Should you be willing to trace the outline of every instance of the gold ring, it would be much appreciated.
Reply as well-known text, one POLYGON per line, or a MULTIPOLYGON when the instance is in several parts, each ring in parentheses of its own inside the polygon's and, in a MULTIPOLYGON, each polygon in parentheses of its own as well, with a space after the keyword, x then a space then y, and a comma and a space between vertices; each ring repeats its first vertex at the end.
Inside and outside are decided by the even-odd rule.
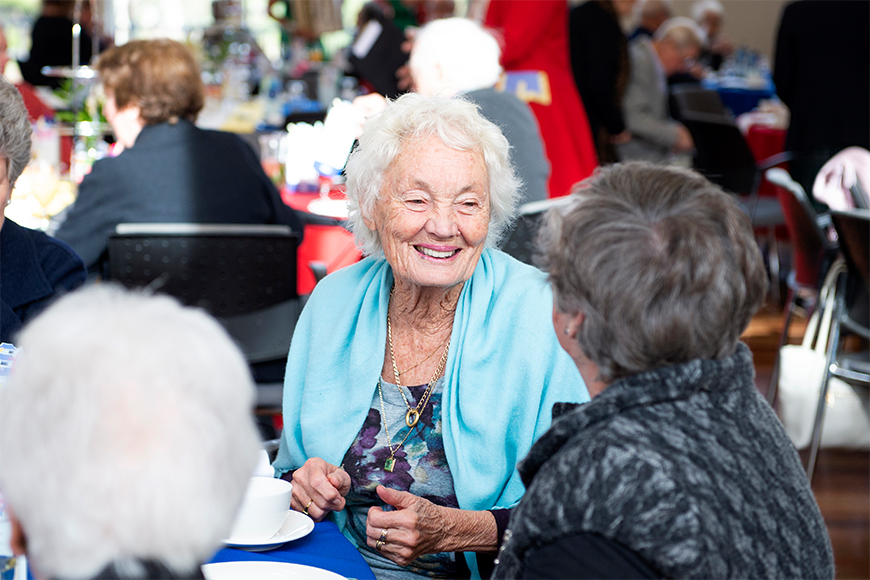
POLYGON ((379 541, 385 543, 387 538, 387 530, 383 528, 380 536, 379 541))
POLYGON ((379 539, 376 543, 375 549, 379 552, 385 543, 384 541, 379 539))
POLYGON ((303 514, 307 516, 309 515, 308 510, 313 501, 314 500, 310 500, 303 509, 302 512, 303 514))

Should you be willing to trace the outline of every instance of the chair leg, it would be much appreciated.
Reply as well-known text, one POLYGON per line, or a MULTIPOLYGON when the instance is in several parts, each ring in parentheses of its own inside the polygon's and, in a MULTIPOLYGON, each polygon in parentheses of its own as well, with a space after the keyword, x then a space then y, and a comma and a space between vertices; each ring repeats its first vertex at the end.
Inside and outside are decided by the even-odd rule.
POLYGON ((776 304, 780 304, 781 295, 780 294, 780 263, 778 251, 778 244, 776 238, 776 227, 772 226, 768 228, 768 256, 770 272, 771 286, 771 296, 776 304))
MULTIPOLYGON (((814 425, 811 439, 810 452, 807 465, 807 478, 812 483, 818 451, 820 447, 824 417, 827 405, 827 395, 831 374, 831 367, 839 347, 840 333, 840 321, 845 309, 845 303, 843 291, 845 284, 840 284, 838 288, 833 316, 827 349, 824 374, 822 380, 814 425)), ((841 277, 845 282, 845 276, 841 277)))

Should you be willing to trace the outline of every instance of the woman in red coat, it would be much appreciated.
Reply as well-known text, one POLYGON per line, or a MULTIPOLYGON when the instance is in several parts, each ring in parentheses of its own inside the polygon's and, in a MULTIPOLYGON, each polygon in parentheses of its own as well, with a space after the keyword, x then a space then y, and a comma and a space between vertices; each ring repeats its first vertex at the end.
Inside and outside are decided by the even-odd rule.
POLYGON ((530 104, 538 122, 551 168, 549 191, 551 198, 566 195, 574 184, 590 175, 599 164, 585 111, 573 80, 568 47, 567 0, 489 0, 483 24, 501 34, 503 40, 502 63, 507 75, 505 88, 530 104))

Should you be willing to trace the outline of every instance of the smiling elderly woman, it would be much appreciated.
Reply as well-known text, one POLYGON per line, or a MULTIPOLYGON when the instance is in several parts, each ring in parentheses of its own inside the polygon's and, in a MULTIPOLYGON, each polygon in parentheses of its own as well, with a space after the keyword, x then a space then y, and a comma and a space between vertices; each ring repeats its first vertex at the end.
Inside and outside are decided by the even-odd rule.
POLYGON ((408 94, 389 104, 383 113, 368 122, 347 168, 352 227, 367 259, 327 277, 316 287, 297 325, 290 352, 284 392, 284 432, 275 470, 294 481, 292 506, 318 520, 331 515, 381 578, 478 575, 476 554, 494 555, 506 519, 504 509, 513 507, 524 492, 514 466, 548 425, 553 402, 589 400, 582 380, 547 321, 553 300, 542 273, 493 248, 514 212, 517 180, 509 164, 507 139, 467 101, 408 94))

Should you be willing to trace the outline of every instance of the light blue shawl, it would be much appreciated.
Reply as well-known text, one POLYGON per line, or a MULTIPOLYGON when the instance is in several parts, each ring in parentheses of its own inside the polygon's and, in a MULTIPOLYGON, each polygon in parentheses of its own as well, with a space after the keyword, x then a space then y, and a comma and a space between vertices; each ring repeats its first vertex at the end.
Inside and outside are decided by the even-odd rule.
MULTIPOLYGON (((588 402, 588 392, 572 359, 560 348, 552 324, 552 293, 543 273, 496 250, 486 249, 461 293, 456 311, 446 367, 441 419, 445 452, 460 508, 474 510, 514 507, 525 490, 515 467, 532 445, 550 426, 552 405, 556 402, 588 402)), ((384 360, 386 344, 386 315, 393 278, 391 266, 382 258, 369 258, 327 276, 317 285, 298 321, 290 348, 284 389, 283 410, 284 428, 279 453, 273 465, 278 475, 301 466, 308 458, 317 457, 339 466, 367 416, 384 360)), ((346 514, 336 514, 336 522, 343 528, 346 514)), ((470 557, 471 569, 476 573, 476 562, 470 557)))

